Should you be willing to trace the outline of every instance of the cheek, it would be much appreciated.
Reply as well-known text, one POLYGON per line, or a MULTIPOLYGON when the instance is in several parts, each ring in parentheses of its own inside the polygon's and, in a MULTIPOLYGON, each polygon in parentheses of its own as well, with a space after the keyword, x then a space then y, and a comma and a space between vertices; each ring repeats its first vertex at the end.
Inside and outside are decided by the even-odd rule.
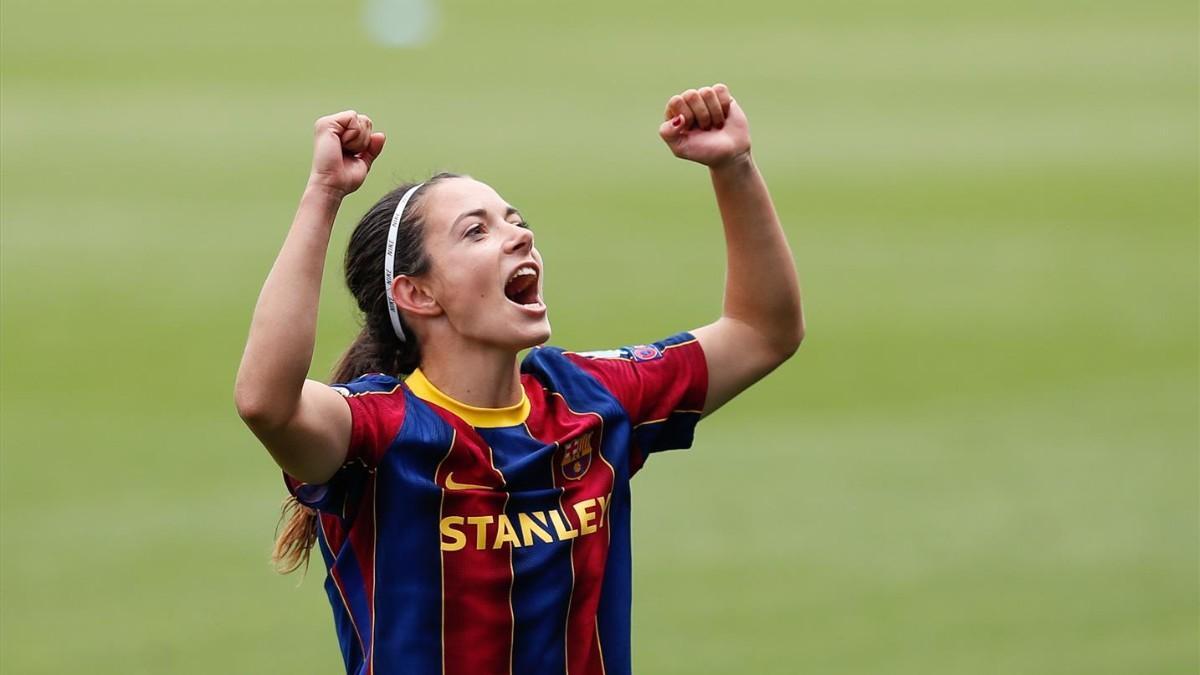
POLYGON ((467 273, 447 280, 447 287, 450 293, 452 305, 464 306, 468 309, 482 301, 490 299, 494 294, 494 282, 492 278, 467 273))

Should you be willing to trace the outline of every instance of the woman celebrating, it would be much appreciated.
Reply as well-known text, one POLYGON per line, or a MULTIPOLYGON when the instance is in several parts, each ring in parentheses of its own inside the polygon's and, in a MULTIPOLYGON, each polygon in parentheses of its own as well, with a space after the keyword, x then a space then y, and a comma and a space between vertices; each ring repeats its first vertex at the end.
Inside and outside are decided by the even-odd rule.
POLYGON ((708 165, 724 226, 728 268, 722 315, 712 323, 653 343, 600 352, 572 352, 544 345, 551 331, 542 295, 542 259, 521 213, 483 182, 448 173, 391 191, 366 213, 352 234, 345 260, 346 281, 364 315, 364 327, 337 367, 332 386, 306 379, 314 344, 320 281, 331 229, 341 200, 360 186, 386 140, 367 117, 348 110, 316 121, 313 168, 293 224, 259 297, 236 385, 237 411, 285 472, 291 517, 276 546, 276 562, 287 572, 301 565, 316 541, 328 568, 327 587, 347 673, 543 674, 630 673, 630 479, 654 451, 690 447, 696 423, 779 365, 798 349, 804 330, 795 267, 766 187, 752 159, 747 119, 724 84, 684 92, 669 99, 659 134, 676 156, 708 165))

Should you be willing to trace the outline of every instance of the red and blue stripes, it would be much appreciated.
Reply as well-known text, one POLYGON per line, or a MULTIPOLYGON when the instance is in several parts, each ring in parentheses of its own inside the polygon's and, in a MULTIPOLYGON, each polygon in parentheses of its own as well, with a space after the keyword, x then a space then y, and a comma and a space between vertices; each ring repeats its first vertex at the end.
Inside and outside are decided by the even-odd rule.
POLYGON ((694 369, 703 356, 691 335, 683 334, 654 345, 664 355, 649 367, 601 363, 553 348, 534 349, 523 363, 521 380, 529 405, 523 423, 497 426, 475 420, 443 398, 437 404, 380 375, 347 385, 355 421, 353 460, 327 486, 288 485, 321 511, 319 540, 329 574, 326 584, 348 673, 363 675, 402 673, 619 675, 631 672, 630 627, 631 594, 629 477, 641 464, 636 445, 655 450, 687 444, 705 394, 706 373, 683 375, 671 369, 694 369))
POLYGON ((378 543, 373 569, 374 590, 372 637, 366 675, 389 675, 395 673, 440 673, 443 667, 442 626, 443 621, 442 562, 437 543, 442 491, 434 480, 439 465, 449 458, 456 440, 454 431, 409 391, 409 409, 392 450, 385 455, 377 470, 378 491, 375 500, 375 538, 378 543))

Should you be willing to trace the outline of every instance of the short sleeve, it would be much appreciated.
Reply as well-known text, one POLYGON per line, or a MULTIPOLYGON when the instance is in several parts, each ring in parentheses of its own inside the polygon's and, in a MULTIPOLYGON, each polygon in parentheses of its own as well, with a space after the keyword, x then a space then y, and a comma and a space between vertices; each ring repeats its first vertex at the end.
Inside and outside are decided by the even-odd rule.
POLYGON ((367 374, 349 382, 329 385, 344 397, 351 411, 352 428, 350 442, 345 463, 327 483, 306 484, 284 473, 286 487, 301 503, 321 511, 344 514, 347 503, 355 501, 354 497, 370 470, 377 465, 398 434, 404 417, 405 399, 400 381, 393 377, 381 374, 367 374))
POLYGON ((634 430, 634 441, 641 456, 635 459, 635 470, 648 454, 657 451, 690 447, 693 441, 694 429, 702 414, 708 386, 707 364, 700 344, 692 334, 683 332, 654 343, 622 347, 614 350, 586 352, 565 352, 567 358, 597 379, 616 399, 627 413, 634 430))

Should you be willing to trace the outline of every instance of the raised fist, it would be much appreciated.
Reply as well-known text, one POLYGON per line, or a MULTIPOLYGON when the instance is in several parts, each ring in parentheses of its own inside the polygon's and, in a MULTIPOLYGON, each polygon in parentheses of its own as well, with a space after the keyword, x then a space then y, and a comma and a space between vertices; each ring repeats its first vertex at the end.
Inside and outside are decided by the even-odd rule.
POLYGON ((385 140, 384 133, 374 132, 371 119, 352 110, 349 110, 319 118, 314 125, 314 147, 312 167, 309 183, 333 190, 344 196, 358 189, 364 181, 373 161, 381 153, 385 140))
POLYGON ((678 157, 716 168, 750 152, 750 135, 746 117, 724 84, 717 84, 710 87, 691 89, 669 98, 664 115, 665 119, 659 130, 660 135, 674 154, 678 157))

